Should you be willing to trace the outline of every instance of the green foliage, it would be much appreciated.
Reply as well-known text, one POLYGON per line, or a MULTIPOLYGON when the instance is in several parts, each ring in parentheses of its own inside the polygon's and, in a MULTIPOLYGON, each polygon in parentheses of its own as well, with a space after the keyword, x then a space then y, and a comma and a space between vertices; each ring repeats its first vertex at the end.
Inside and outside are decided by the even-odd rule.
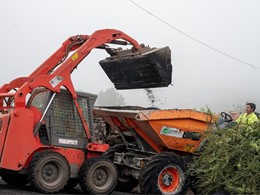
POLYGON ((210 132, 206 135, 207 142, 203 149, 197 152, 194 158, 194 162, 190 167, 191 174, 196 177, 197 182, 194 186, 196 187, 198 192, 205 194, 211 194, 217 192, 224 191, 230 194, 260 194, 260 123, 249 126, 238 126, 228 129, 221 129, 210 132))

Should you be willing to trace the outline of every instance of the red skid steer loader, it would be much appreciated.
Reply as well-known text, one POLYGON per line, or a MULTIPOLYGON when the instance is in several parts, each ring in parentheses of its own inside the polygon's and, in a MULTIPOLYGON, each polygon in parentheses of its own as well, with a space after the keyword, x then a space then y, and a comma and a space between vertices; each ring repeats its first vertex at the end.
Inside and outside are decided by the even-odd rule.
POLYGON ((97 30, 92 35, 79 35, 68 38, 62 46, 28 76, 18 78, 0 87, 0 176, 7 184, 21 186, 29 183, 35 190, 45 193, 55 193, 75 185, 80 181, 83 192, 98 194, 107 194, 113 190, 115 183, 108 174, 116 174, 115 165, 106 158, 98 157, 100 166, 96 167, 94 177, 88 178, 87 172, 88 166, 92 161, 92 157, 99 156, 108 149, 109 145, 96 143, 93 134, 93 120, 92 109, 96 96, 86 93, 76 93, 70 75, 81 61, 95 48, 104 49, 110 56, 99 63, 117 89, 128 89, 158 87, 167 87, 171 82, 172 71, 170 49, 166 47, 161 49, 151 48, 140 44, 131 37, 120 31, 112 29, 97 30), (111 44, 120 45, 130 45, 130 49, 111 48, 111 44), (91 180, 94 185, 88 185, 91 180))

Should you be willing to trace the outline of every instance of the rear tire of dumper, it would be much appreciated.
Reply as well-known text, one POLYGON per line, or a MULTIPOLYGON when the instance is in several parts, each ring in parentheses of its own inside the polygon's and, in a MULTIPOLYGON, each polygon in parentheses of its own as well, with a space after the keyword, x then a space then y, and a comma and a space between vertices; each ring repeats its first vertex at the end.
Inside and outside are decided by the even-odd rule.
POLYGON ((33 158, 29 166, 28 173, 30 183, 33 188, 40 192, 47 193, 56 193, 60 191, 64 188, 67 183, 69 179, 70 171, 69 165, 67 161, 61 154, 54 152, 46 151, 48 152, 44 152, 36 153, 33 158))
POLYGON ((108 158, 102 157, 96 157, 88 159, 81 168, 80 172, 79 183, 83 192, 87 194, 110 194, 114 189, 117 183, 117 171, 115 165, 108 158))
POLYGON ((139 182, 140 188, 143 194, 186 194, 188 190, 189 181, 189 177, 187 173, 187 166, 185 162, 181 158, 179 155, 172 153, 161 153, 151 157, 151 160, 149 160, 141 171, 139 182))

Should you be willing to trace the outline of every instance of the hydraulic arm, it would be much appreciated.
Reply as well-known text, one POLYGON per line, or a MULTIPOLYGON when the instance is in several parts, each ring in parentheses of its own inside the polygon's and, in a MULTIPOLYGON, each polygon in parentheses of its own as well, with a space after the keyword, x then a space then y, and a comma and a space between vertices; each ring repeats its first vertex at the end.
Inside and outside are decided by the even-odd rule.
MULTIPOLYGON (((113 29, 105 29, 103 30, 99 30, 90 35, 79 35, 68 38, 57 51, 56 51, 27 77, 21 77, 14 80, 7 84, 4 84, 0 89, 0 110, 11 105, 15 108, 26 106, 26 98, 35 88, 44 87, 56 93, 60 92, 61 87, 65 87, 71 94, 73 98, 78 111, 83 121, 84 121, 82 111, 76 100, 77 96, 70 76, 73 71, 78 65, 94 48, 105 49, 110 55, 110 57, 99 62, 101 66, 117 89, 130 89, 168 86, 171 82, 171 76, 172 70, 170 54, 170 49, 166 47, 162 49, 150 48, 138 43, 137 41, 121 31, 113 29), (109 44, 124 45, 132 45, 132 48, 124 50, 120 48, 116 49, 110 47, 109 44), (74 52, 70 56, 70 52, 74 52)), ((90 138, 87 125, 83 123, 89 138, 90 138)))

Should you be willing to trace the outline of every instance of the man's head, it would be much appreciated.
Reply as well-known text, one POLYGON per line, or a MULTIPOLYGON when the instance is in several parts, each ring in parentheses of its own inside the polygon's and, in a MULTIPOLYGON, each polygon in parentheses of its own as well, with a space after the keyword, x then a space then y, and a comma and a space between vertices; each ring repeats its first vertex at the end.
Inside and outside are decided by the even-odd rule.
POLYGON ((250 114, 255 111, 256 107, 257 106, 253 103, 247 103, 246 106, 246 113, 249 114, 250 114))

